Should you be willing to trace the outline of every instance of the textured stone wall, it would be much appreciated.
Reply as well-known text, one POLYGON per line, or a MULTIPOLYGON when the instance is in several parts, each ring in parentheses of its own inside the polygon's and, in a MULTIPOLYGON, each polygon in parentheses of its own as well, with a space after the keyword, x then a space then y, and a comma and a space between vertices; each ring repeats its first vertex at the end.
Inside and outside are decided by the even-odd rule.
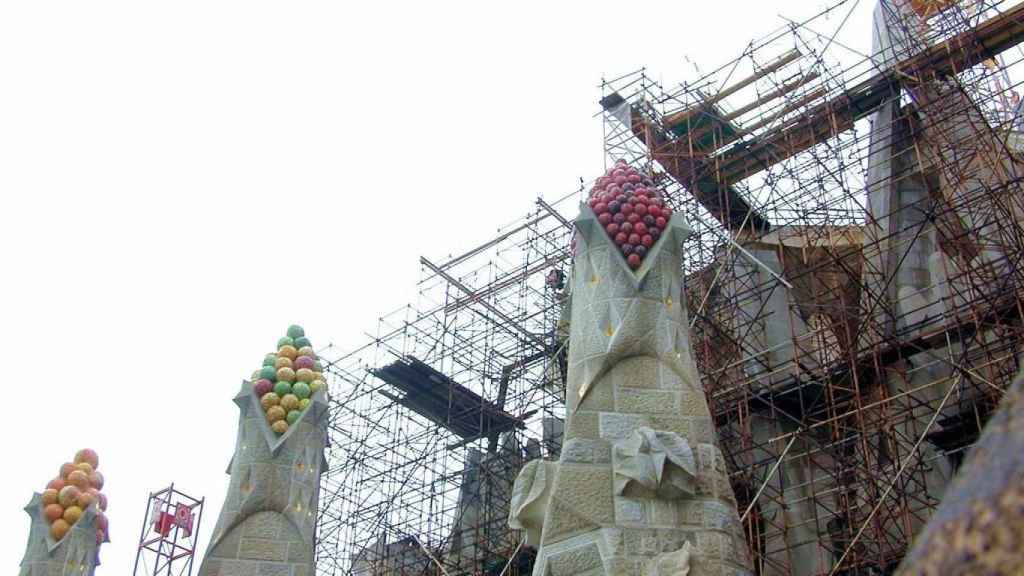
POLYGON ((694 576, 747 573, 748 556, 722 454, 717 446, 712 420, 690 352, 687 314, 681 298, 681 243, 689 229, 677 215, 637 271, 631 271, 587 208, 577 222, 578 233, 572 285, 572 313, 566 398, 567 416, 564 442, 558 466, 529 466, 520 477, 514 490, 511 522, 540 540, 535 576, 684 574, 686 569, 694 576), (541 527, 535 518, 537 508, 545 510, 541 527))
POLYGON ((277 437, 271 430, 249 382, 245 382, 235 399, 240 411, 236 448, 228 470, 231 477, 228 493, 198 575, 203 576, 314 576, 314 537, 320 476, 325 466, 323 451, 325 446, 328 408, 324 389, 315 392, 310 406, 282 437, 277 437))
POLYGON ((17 576, 92 576, 99 563, 96 530, 96 503, 88 508, 61 541, 54 541, 50 534, 49 526, 42 514, 41 494, 36 493, 25 509, 31 519, 28 544, 17 576))

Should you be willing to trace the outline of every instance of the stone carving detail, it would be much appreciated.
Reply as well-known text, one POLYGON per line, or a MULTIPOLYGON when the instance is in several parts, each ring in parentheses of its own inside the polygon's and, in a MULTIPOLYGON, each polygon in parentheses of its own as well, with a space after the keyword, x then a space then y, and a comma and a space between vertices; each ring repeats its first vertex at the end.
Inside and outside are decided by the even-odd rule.
POLYGON ((697 472, 696 458, 688 442, 674 432, 656 431, 646 427, 639 427, 630 437, 615 444, 614 457, 614 489, 617 496, 657 497, 671 499, 694 496, 696 490, 695 483, 697 472))
POLYGON ((645 576, 687 576, 690 572, 690 562, 691 546, 688 541, 678 551, 660 554, 651 564, 645 576))
POLYGON ((99 564, 96 531, 97 504, 93 504, 86 509, 80 519, 71 528, 61 541, 54 541, 49 532, 49 525, 43 517, 42 508, 42 494, 36 493, 24 509, 31 519, 29 538, 18 576, 92 576, 99 564))
POLYGON ((542 526, 545 512, 550 502, 552 486, 558 465, 556 462, 533 460, 526 464, 519 473, 515 481, 512 491, 509 521, 509 526, 514 529, 525 530, 527 535, 527 545, 538 546, 540 542, 542 526))
POLYGON ((325 467, 323 452, 327 440, 328 400, 324 389, 313 393, 311 404, 285 434, 278 436, 272 432, 250 382, 244 382, 234 400, 239 408, 239 424, 235 451, 228 468, 231 480, 227 496, 211 538, 207 553, 198 572, 199 576, 219 576, 225 574, 286 574, 290 576, 314 576, 314 538, 320 475, 325 467))

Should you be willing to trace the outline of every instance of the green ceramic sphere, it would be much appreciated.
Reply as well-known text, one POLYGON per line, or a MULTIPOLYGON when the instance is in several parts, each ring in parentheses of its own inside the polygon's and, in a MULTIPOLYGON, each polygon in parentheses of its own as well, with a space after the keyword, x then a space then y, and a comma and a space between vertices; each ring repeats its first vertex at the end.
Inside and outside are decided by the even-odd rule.
POLYGON ((310 340, 304 336, 299 337, 294 339, 294 347, 299 348, 306 346, 311 346, 310 340))
POLYGON ((291 325, 287 330, 287 336, 296 339, 304 336, 304 330, 301 326, 297 325, 291 325))
POLYGON ((280 349, 282 346, 289 345, 289 346, 294 345, 294 340, 288 336, 284 336, 278 340, 277 347, 280 349))
POLYGON ((304 399, 309 397, 311 393, 311 389, 309 384, 300 381, 293 384, 292 389, 292 393, 300 399, 304 399))
POLYGON ((268 353, 265 357, 263 361, 263 366, 274 366, 277 358, 277 355, 273 353, 268 353))
POLYGON ((286 419, 289 425, 294 425, 301 415, 301 411, 297 410, 292 410, 287 414, 286 419))
POLYGON ((260 378, 265 378, 272 381, 276 380, 276 369, 272 366, 265 366, 261 368, 259 375, 260 378))
POLYGON ((279 381, 275 383, 273 392, 281 397, 292 392, 292 387, 290 383, 285 381, 279 381))

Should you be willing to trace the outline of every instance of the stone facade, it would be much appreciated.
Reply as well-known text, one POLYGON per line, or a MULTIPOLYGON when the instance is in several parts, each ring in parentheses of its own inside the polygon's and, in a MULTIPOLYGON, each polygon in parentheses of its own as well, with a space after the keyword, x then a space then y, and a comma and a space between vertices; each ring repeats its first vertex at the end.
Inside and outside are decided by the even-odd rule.
POLYGON ((51 537, 48 523, 43 516, 41 503, 42 495, 36 492, 30 502, 24 509, 31 519, 29 538, 18 576, 92 576, 99 563, 96 530, 96 503, 88 508, 61 541, 57 542, 51 537))
POLYGON ((579 219, 572 285, 572 312, 567 384, 565 437, 559 461, 525 466, 514 488, 510 525, 525 529, 528 542, 539 542, 535 576, 695 574, 747 574, 749 561, 721 451, 716 444, 713 424, 690 351, 687 314, 681 295, 681 244, 689 230, 678 214, 637 271, 633 272, 587 208, 579 219))
POLYGON ((323 453, 327 437, 328 406, 325 389, 315 391, 310 405, 282 437, 278 437, 271 431, 250 383, 245 381, 234 401, 241 410, 235 451, 228 470, 231 477, 228 493, 199 572, 200 576, 314 576, 314 534, 318 502, 319 478, 326 465, 323 453))

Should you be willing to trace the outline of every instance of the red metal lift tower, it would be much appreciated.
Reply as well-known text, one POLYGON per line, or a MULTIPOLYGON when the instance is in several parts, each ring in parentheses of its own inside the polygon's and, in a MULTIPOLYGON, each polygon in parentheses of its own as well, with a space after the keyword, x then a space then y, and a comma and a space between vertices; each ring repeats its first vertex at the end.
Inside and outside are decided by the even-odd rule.
POLYGON ((175 489, 173 483, 170 487, 150 494, 138 546, 133 576, 190 576, 197 544, 204 499, 197 499, 175 489))

